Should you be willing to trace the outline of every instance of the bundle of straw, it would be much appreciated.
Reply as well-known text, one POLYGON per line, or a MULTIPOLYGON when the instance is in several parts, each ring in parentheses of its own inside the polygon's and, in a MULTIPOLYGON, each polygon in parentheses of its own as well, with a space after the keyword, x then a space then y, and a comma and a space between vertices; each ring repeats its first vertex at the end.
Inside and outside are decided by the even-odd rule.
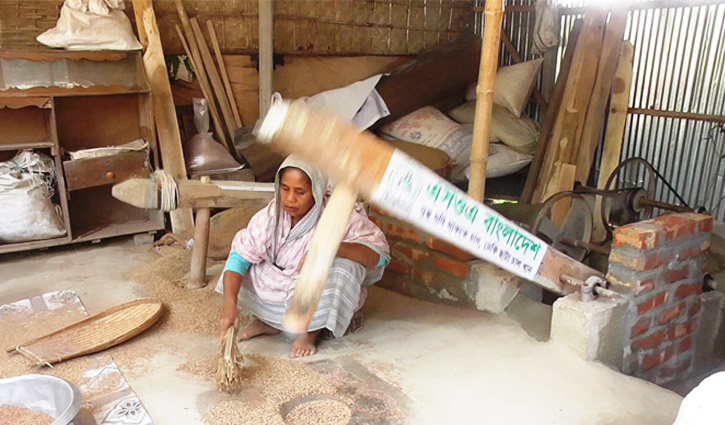
POLYGON ((224 338, 220 344, 220 350, 217 358, 216 379, 217 388, 221 391, 230 392, 234 392, 238 387, 241 382, 241 372, 243 365, 243 358, 236 342, 237 330, 236 326, 230 326, 226 333, 224 338))

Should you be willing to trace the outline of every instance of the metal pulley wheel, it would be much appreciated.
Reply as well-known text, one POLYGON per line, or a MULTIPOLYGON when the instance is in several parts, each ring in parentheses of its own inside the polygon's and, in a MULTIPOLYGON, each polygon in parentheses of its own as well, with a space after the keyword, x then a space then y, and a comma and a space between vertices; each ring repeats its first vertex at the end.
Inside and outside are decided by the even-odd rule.
POLYGON ((588 247, 591 243, 594 215, 591 207, 583 195, 572 192, 562 192, 552 196, 544 202, 534 219, 531 228, 532 233, 548 243, 556 249, 581 262, 585 258, 589 251, 588 247), (557 211, 560 207, 565 209, 569 202, 571 206, 564 217, 557 217, 557 211))
POLYGON ((606 183, 604 190, 614 192, 622 192, 627 199, 623 202, 618 202, 615 196, 604 196, 602 200, 601 217, 605 226, 610 233, 615 227, 642 220, 652 218, 653 206, 645 205, 642 200, 655 200, 657 181, 657 174, 651 164, 641 158, 631 158, 622 162, 613 170, 606 183))

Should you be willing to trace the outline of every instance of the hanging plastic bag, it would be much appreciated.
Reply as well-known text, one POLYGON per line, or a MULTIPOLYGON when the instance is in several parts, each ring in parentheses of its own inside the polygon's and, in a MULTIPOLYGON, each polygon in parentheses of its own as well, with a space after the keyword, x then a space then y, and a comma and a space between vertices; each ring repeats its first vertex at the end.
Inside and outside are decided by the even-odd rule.
POLYGON ((125 7, 123 2, 118 0, 66 0, 61 8, 60 16, 55 27, 48 30, 38 36, 37 41, 47 46, 57 48, 64 48, 70 50, 120 50, 125 51, 142 49, 142 47, 134 35, 129 19, 123 11, 125 7))
POLYGON ((56 172, 53 161, 50 157, 43 154, 25 150, 18 153, 12 160, 0 163, 0 228, 0 243, 11 243, 53 238, 62 236, 66 234, 59 205, 55 206, 51 201, 54 192, 53 188, 56 178, 56 172))
POLYGON ((203 99, 193 99, 194 119, 195 126, 198 132, 188 143, 187 162, 187 167, 190 172, 199 173, 197 172, 241 169, 242 167, 234 158, 227 149, 213 139, 212 134, 209 130, 209 115, 207 101, 203 99))
POLYGON ((538 0, 535 6, 535 22, 533 38, 532 54, 541 55, 554 48, 559 45, 559 16, 557 8, 553 0, 538 0))

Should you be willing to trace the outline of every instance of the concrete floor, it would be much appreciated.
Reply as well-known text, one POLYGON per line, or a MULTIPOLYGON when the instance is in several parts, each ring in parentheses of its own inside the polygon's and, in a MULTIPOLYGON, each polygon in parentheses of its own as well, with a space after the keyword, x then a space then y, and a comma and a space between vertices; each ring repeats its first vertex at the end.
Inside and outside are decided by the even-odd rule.
MULTIPOLYGON (((672 424, 681 400, 679 395, 644 381, 617 373, 600 364, 585 362, 563 348, 534 338, 540 330, 525 331, 520 323, 507 315, 495 315, 423 302, 373 287, 364 310, 366 322, 362 330, 345 338, 321 343, 320 353, 308 360, 317 364, 357 365, 373 373, 365 379, 398 400, 408 424, 638 424, 672 424)), ((91 314, 144 295, 144 287, 121 278, 129 271, 155 258, 148 246, 134 246, 131 239, 123 238, 95 245, 78 245, 46 251, 0 256, 0 304, 60 289, 75 289, 91 314)), ((157 425, 199 424, 214 391, 208 383, 175 369, 202 344, 215 346, 215 335, 189 341, 187 353, 161 353, 151 359, 151 368, 123 371, 157 425)), ((286 358, 291 344, 282 335, 247 341, 242 351, 270 357, 286 358)), ((524 307, 519 306, 518 318, 527 317, 524 307)))

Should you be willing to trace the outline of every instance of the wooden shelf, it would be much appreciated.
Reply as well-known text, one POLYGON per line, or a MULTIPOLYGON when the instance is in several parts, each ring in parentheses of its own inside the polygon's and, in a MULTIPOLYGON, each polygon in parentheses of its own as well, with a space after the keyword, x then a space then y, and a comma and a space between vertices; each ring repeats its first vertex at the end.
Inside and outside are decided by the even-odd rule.
POLYGON ((55 144, 52 142, 49 141, 45 142, 36 142, 20 143, 4 144, 0 144, 0 151, 18 150, 29 149, 35 149, 54 148, 55 144))
POLYGON ((32 241, 4 244, 0 244, 0 254, 36 249, 45 248, 67 244, 71 241, 67 234, 66 236, 56 238, 32 241))
POLYGON ((77 96, 92 96, 107 95, 130 94, 141 94, 150 93, 150 88, 146 87, 107 86, 96 86, 86 88, 82 87, 66 88, 53 87, 49 88, 41 87, 22 90, 18 89, 11 89, 0 91, 0 96, 8 98, 16 98, 46 96, 60 97, 77 96))
POLYGON ((132 221, 116 224, 110 224, 100 229, 82 234, 72 240, 72 243, 88 241, 94 241, 117 236, 134 234, 162 230, 164 227, 163 219, 159 214, 158 216, 146 221, 132 221))
POLYGON ((130 52, 114 51, 107 50, 101 51, 73 51, 59 50, 39 49, 37 50, 6 50, 0 51, 0 59, 4 59, 8 60, 19 59, 34 61, 42 61, 47 62, 59 60, 75 60, 104 61, 119 61, 127 58, 130 52))

